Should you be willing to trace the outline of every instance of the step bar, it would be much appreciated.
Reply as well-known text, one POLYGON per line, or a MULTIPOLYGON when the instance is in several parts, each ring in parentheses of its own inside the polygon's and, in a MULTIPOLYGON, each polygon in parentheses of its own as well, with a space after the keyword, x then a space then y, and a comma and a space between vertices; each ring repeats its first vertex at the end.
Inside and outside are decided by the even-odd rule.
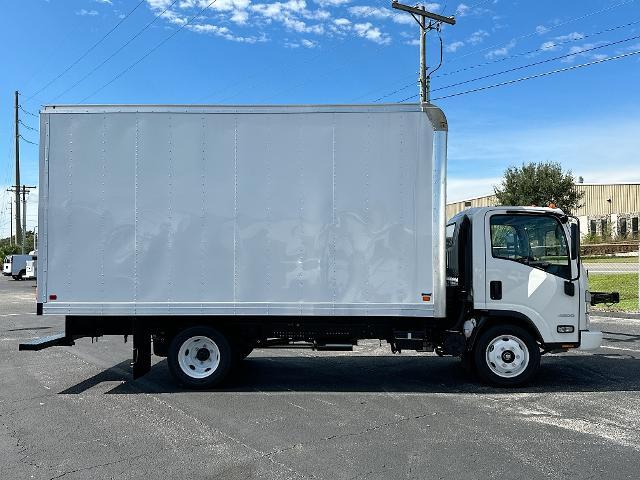
POLYGON ((19 343, 19 351, 37 351, 56 346, 73 346, 75 342, 73 337, 69 337, 63 333, 55 334, 34 339, 24 343, 19 343))

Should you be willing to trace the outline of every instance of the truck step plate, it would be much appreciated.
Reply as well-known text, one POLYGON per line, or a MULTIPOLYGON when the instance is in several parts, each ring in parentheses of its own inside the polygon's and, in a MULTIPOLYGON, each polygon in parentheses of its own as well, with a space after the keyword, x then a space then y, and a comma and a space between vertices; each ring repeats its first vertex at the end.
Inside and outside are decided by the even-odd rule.
POLYGON ((19 351, 36 351, 55 346, 70 346, 74 345, 74 340, 68 337, 63 333, 32 339, 31 341, 19 344, 19 351))

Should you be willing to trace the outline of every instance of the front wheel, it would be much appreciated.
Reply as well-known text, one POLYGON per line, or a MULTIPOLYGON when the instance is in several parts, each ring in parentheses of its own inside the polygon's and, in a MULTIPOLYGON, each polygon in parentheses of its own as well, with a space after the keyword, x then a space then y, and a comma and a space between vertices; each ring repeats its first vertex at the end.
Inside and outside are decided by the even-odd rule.
POLYGON ((170 371, 176 380, 183 385, 191 388, 202 389, 213 387, 222 381, 230 369, 232 362, 232 349, 226 337, 214 328, 203 326, 197 326, 186 329, 174 337, 170 343, 167 360, 170 371))
POLYGON ((474 347, 474 360, 477 372, 481 379, 488 383, 505 387, 522 385, 530 380, 538 370, 540 362, 540 348, 531 334, 523 328, 512 325, 497 325, 489 328, 480 335, 474 347))

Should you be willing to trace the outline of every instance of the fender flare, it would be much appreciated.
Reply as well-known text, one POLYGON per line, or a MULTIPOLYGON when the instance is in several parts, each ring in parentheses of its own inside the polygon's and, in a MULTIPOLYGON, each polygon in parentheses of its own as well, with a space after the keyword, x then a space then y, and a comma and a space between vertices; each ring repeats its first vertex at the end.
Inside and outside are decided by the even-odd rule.
POLYGON ((479 334, 489 324, 493 323, 497 320, 504 319, 510 319, 515 321, 509 322, 516 325, 520 325, 529 330, 536 340, 542 344, 544 344, 543 338, 535 324, 530 318, 520 312, 508 310, 484 310, 476 312, 477 324, 467 342, 467 350, 472 350, 472 349, 479 334))

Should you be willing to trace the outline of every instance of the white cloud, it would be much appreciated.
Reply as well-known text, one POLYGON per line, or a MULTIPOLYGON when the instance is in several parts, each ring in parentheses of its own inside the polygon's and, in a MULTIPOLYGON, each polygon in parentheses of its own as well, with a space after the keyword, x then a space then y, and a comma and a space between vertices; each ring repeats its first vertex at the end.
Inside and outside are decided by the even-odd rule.
POLYGON ((197 33, 203 33, 215 35, 231 41, 251 44, 264 42, 268 40, 264 34, 259 36, 240 36, 234 35, 228 28, 209 24, 193 24, 186 27, 186 28, 197 33))
POLYGON ((466 16, 469 12, 470 11, 470 7, 464 3, 460 3, 456 9, 456 15, 462 17, 466 16))
POLYGON ((351 0, 315 0, 315 4, 316 3, 322 7, 333 6, 340 6, 345 4, 350 3, 351 0))
POLYGON ((551 41, 546 41, 548 42, 544 42, 540 47, 540 50, 545 51, 549 51, 556 50, 559 48, 556 43, 557 42, 551 41))
POLYGON ((286 48, 298 48, 302 47, 309 48, 314 48, 318 46, 318 42, 311 40, 302 38, 299 42, 286 40, 284 44, 286 48))
POLYGON ((95 10, 90 10, 82 9, 77 11, 76 10, 75 14, 81 16, 94 16, 98 15, 98 12, 95 10))
POLYGON ((246 24, 249 16, 248 12, 245 10, 237 10, 232 13, 232 14, 230 18, 231 21, 237 24, 242 25, 246 24))
MULTIPOLYGON (((352 0, 314 0, 313 8, 309 7, 308 0, 281 0, 268 3, 252 3, 252 0, 219 0, 210 7, 211 11, 199 18, 197 25, 188 25, 188 29, 197 33, 210 34, 234 41, 250 42, 265 41, 266 36, 239 36, 228 27, 230 23, 260 31, 280 26, 289 32, 301 35, 297 38, 291 37, 282 41, 287 48, 317 48, 319 41, 301 37, 309 34, 320 35, 334 35, 340 37, 353 36, 366 39, 379 44, 388 44, 392 38, 369 20, 356 23, 345 17, 333 18, 333 9, 348 4, 352 0)), ((210 0, 181 0, 174 5, 171 0, 146 0, 149 7, 157 13, 166 10, 162 15, 165 20, 175 25, 184 26, 190 17, 201 9, 209 5, 210 0)), ((351 7, 352 15, 392 20, 397 23, 412 23, 411 17, 399 15, 389 9, 381 8, 351 7)))
POLYGON ((548 32, 549 30, 549 28, 548 28, 543 25, 538 25, 535 30, 537 34, 542 35, 548 32))
POLYGON ((390 9, 370 6, 353 6, 348 9, 351 14, 355 17, 362 18, 372 18, 384 20, 389 19, 398 24, 412 24, 416 21, 408 14, 398 13, 394 12, 390 9))
POLYGON ((599 42, 595 43, 586 43, 582 45, 576 46, 571 47, 568 52, 569 56, 560 60, 565 63, 570 63, 574 61, 577 57, 583 57, 589 59, 600 59, 601 52, 595 53, 584 50, 590 50, 598 46, 607 43, 605 42, 599 42))
POLYGON ((514 48, 516 44, 516 40, 511 40, 508 44, 500 48, 489 51, 485 56, 488 58, 493 58, 500 57, 508 55, 510 51, 514 48))
POLYGON ((543 42, 539 48, 539 50, 544 52, 555 51, 560 49, 560 45, 568 42, 578 40, 584 38, 584 34, 576 32, 573 32, 568 34, 555 37, 551 40, 543 42))
POLYGON ((256 4, 248 7, 253 11, 269 21, 276 21, 281 23, 289 30, 301 33, 309 33, 322 34, 325 30, 322 24, 309 25, 304 21, 299 18, 299 16, 312 17, 312 15, 306 8, 306 4, 305 0, 289 0, 286 2, 276 2, 268 4, 256 4))
POLYGON ((391 40, 389 36, 385 33, 381 32, 379 28, 372 25, 372 24, 368 22, 366 23, 357 23, 353 25, 354 30, 358 36, 379 44, 388 44, 391 40))
POLYGON ((94 0, 95 2, 103 4, 113 5, 113 4, 112 0, 94 0))
POLYGON ((489 37, 489 33, 484 30, 478 30, 473 33, 472 33, 468 39, 468 42, 472 44, 472 45, 476 45, 483 42, 485 38, 489 37))
POLYGON ((445 46, 445 51, 450 52, 455 52, 460 48, 464 46, 464 42, 460 41, 456 41, 449 44, 445 46))
POLYGON ((584 34, 577 32, 571 32, 571 33, 564 35, 555 37, 555 40, 560 41, 558 42, 563 42, 571 40, 578 40, 584 38, 584 34))

